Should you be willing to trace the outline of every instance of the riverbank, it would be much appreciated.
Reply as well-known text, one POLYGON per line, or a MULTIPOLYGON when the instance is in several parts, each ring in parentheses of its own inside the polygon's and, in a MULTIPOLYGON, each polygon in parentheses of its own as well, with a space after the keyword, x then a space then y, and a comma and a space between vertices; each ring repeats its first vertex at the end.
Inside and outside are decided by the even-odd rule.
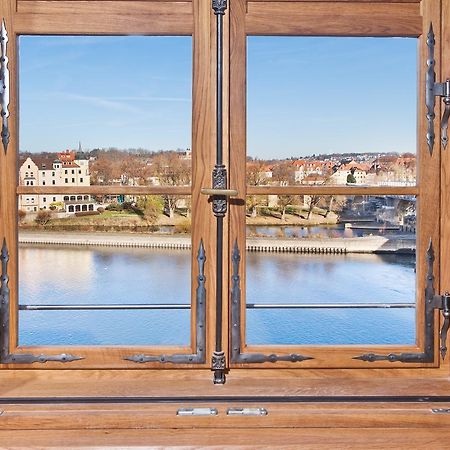
MULTIPOLYGON (((415 238, 404 237, 365 236, 353 238, 273 238, 267 237, 261 238, 249 237, 246 241, 246 250, 250 251, 267 252, 312 253, 406 253, 410 254, 415 252, 415 238)), ((165 235, 134 233, 81 233, 38 232, 21 230, 19 234, 19 243, 23 245, 53 245, 88 246, 137 247, 150 248, 191 249, 191 237, 187 235, 165 235)))

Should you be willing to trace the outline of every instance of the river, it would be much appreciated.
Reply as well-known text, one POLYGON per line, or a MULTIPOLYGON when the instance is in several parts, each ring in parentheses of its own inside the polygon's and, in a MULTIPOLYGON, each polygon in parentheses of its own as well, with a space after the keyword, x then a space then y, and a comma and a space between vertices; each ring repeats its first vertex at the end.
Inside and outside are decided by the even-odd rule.
MULTIPOLYGON (((135 248, 40 246, 21 245, 19 253, 20 278, 19 283, 20 304, 179 303, 190 303, 190 252, 186 250, 174 250, 135 248)), ((412 255, 324 255, 261 253, 247 254, 247 303, 384 303, 413 303, 415 295, 415 261, 412 255)), ((257 344, 413 344, 415 339, 415 309, 370 309, 249 309, 246 314, 247 342, 257 344)), ((20 311, 19 342, 23 345, 102 345, 189 344, 189 310, 157 311, 144 310, 122 311, 20 311)))

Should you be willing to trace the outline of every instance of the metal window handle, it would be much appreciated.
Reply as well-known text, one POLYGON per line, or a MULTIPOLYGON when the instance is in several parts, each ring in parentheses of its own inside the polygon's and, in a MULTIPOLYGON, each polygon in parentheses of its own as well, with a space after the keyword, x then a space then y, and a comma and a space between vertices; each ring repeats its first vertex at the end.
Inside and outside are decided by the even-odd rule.
POLYGON ((443 86, 443 91, 442 95, 445 106, 444 114, 443 114, 441 122, 441 130, 442 132, 441 141, 444 148, 445 149, 448 143, 448 123, 450 115, 450 79, 447 79, 443 86))
POLYGON ((218 189, 210 188, 212 189, 206 188, 202 188, 201 190, 201 194, 211 196, 218 196, 233 197, 238 195, 238 191, 237 190, 229 189, 218 189))

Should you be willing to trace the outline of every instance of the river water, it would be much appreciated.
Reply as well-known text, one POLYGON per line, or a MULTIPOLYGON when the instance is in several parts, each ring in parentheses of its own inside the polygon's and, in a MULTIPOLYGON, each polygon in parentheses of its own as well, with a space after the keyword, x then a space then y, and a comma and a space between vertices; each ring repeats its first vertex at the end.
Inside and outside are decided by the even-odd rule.
MULTIPOLYGON (((20 279, 19 294, 21 304, 184 303, 190 303, 190 252, 185 250, 162 250, 134 248, 39 246, 21 246, 19 254, 20 279)), ((337 303, 413 303, 415 298, 415 258, 408 255, 319 255, 260 253, 247 254, 247 303, 306 303, 310 304, 337 303)), ((415 309, 368 309, 248 309, 246 320, 246 337, 249 344, 413 344, 415 339, 415 309)), ((122 311, 20 311, 19 322, 19 342, 23 345, 102 345, 189 344, 190 310, 164 311, 122 311)))

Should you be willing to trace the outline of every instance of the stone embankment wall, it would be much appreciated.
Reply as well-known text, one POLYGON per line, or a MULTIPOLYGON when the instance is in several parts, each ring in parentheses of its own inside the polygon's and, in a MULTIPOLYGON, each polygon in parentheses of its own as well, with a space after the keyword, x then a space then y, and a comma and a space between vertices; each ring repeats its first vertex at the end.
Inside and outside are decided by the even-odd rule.
MULTIPOLYGON (((309 253, 343 254, 348 253, 413 253, 415 249, 415 239, 411 237, 399 237, 389 238, 381 236, 369 236, 357 238, 330 238, 326 239, 312 238, 281 239, 277 238, 247 238, 247 251, 266 252, 309 253)), ((105 246, 124 247, 161 248, 172 249, 191 249, 191 236, 155 235, 123 233, 57 233, 35 232, 20 232, 19 239, 19 244, 50 245, 105 246)))

